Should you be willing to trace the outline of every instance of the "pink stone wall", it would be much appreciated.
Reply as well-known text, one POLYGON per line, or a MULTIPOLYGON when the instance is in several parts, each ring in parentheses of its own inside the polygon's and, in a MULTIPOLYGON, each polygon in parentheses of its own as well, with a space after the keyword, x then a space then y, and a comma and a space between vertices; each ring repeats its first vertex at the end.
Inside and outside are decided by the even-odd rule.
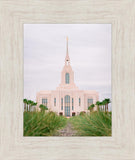
POLYGON ((70 96, 70 114, 71 116, 73 111, 74 113, 75 111, 76 115, 80 113, 82 111, 88 112, 88 103, 87 99, 89 98, 93 99, 93 103, 97 103, 95 102, 98 101, 99 97, 98 93, 94 91, 89 91, 89 93, 85 93, 85 91, 81 90, 53 90, 55 91, 43 92, 39 92, 37 95, 37 97, 38 107, 41 103, 42 105, 42 98, 47 98, 48 102, 47 106, 49 110, 56 112, 59 114, 61 112, 62 112, 64 116, 65 112, 64 113, 65 102, 65 96, 68 95, 70 96), (61 98, 63 98, 63 110, 61 110, 61 98), (72 97, 74 100, 74 110, 72 110, 72 97), (54 98, 56 98, 56 106, 54 106, 54 98), (79 98, 81 99, 81 103, 79 107, 79 98))

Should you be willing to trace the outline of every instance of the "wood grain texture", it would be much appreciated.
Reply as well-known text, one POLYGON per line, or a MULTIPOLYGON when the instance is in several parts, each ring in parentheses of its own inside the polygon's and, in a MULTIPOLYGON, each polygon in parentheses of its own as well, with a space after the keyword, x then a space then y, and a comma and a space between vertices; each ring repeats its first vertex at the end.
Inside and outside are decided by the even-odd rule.
POLYGON ((74 159, 81 160, 135 160, 135 106, 134 108, 135 100, 135 0, 55 0, 11 0, 13 1, 5 0, 1 0, 0 3, 0 152, 0 160, 7 160, 74 160, 74 159), (22 101, 23 97, 23 23, 52 23, 66 24, 71 23, 76 24, 99 23, 112 23, 112 105, 113 115, 112 122, 113 120, 112 130, 113 132, 112 137, 38 137, 23 137, 23 105, 22 101))

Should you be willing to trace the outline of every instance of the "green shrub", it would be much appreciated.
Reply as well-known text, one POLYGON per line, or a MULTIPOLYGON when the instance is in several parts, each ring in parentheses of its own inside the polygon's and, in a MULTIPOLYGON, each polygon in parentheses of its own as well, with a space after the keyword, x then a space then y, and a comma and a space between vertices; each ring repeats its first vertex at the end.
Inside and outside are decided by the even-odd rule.
POLYGON ((86 114, 86 112, 85 111, 81 111, 79 115, 82 116, 86 114))
POLYGON ((47 112, 49 113, 43 112, 24 112, 24 136, 49 136, 53 135, 56 131, 57 130, 65 126, 66 124, 66 118, 62 116, 58 116, 56 113, 52 112, 47 112))

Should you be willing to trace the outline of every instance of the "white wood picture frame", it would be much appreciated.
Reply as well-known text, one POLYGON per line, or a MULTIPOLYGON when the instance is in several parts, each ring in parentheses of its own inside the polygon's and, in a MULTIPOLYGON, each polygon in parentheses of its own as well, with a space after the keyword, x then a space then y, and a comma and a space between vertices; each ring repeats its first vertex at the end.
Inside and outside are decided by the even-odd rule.
POLYGON ((13 1, 5 0, 1 0, 0 3, 0 159, 3 160, 73 160, 83 160, 134 160, 135 158, 135 78, 135 4, 135 0, 64 0, 11 0, 13 1), (112 119, 112 137, 23 137, 23 59, 23 24, 27 23, 49 23, 69 24, 108 23, 112 23, 112 112, 113 110, 112 119))

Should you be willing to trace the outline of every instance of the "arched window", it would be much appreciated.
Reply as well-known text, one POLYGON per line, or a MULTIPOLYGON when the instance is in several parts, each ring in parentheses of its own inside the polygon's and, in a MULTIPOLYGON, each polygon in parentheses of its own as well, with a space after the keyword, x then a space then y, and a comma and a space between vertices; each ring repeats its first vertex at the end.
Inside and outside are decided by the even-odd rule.
POLYGON ((65 97, 65 116, 70 116, 70 97, 71 96, 67 95, 65 97))
POLYGON ((69 74, 70 73, 66 73, 65 76, 65 83, 68 84, 69 84, 70 79, 69 74))
POLYGON ((70 97, 71 96, 67 95, 65 97, 65 103, 67 103, 65 104, 70 103, 70 97))

